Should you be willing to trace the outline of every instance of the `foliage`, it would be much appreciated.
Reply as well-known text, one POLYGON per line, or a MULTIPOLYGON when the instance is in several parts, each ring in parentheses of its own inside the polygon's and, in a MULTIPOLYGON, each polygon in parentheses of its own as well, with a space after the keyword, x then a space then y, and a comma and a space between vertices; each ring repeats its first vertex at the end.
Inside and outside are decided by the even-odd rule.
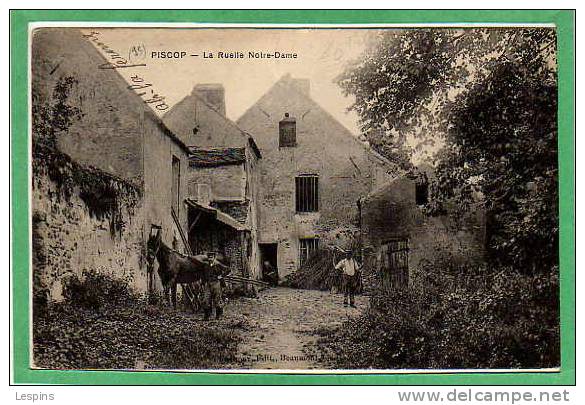
POLYGON ((33 308, 33 317, 46 312, 49 302, 49 291, 44 284, 42 276, 47 260, 47 255, 43 243, 43 236, 41 232, 39 232, 41 225, 45 220, 45 215, 37 211, 34 211, 32 217, 32 237, 31 241, 32 249, 32 270, 33 296, 32 300, 33 308))
MULTIPOLYGON (((33 173, 38 180, 45 174, 57 185, 59 193, 56 197, 68 199, 76 192, 88 208, 90 215, 99 219, 109 218, 112 237, 124 230, 125 224, 122 217, 121 204, 126 203, 129 209, 136 205, 139 195, 138 188, 124 180, 93 167, 85 167, 76 162, 69 156, 58 149, 58 137, 67 132, 72 125, 83 117, 83 111, 70 102, 71 94, 78 80, 71 76, 63 76, 58 79, 54 86, 51 96, 45 101, 37 91, 33 92, 32 114, 33 134, 33 173)), ((40 85, 32 88, 38 89, 40 85)))
POLYGON ((340 76, 339 83, 347 94, 356 97, 352 108, 360 117, 363 132, 373 147, 408 170, 412 169, 413 156, 430 155, 436 165, 437 177, 431 185, 431 201, 428 207, 429 213, 443 213, 446 201, 455 200, 461 210, 485 208, 488 214, 489 246, 492 260, 502 265, 513 265, 531 273, 558 263, 557 120, 557 91, 554 28, 514 29, 460 29, 386 30, 378 33, 373 46, 363 57, 340 76))
POLYGON ((158 369, 170 368, 177 369, 218 368, 234 361, 234 354, 240 341, 239 330, 247 327, 240 321, 227 321, 222 324, 201 322, 190 314, 175 312, 166 307, 154 307, 130 292, 126 283, 92 272, 83 279, 70 282, 66 289, 66 300, 62 303, 53 303, 46 312, 37 317, 33 325, 33 344, 34 364, 39 367, 54 369, 131 369, 135 368, 158 369))
POLYGON ((76 275, 71 275, 63 281, 63 295, 68 304, 75 306, 79 306, 97 311, 107 303, 114 304, 121 304, 128 300, 135 300, 138 298, 131 294, 127 282, 99 272, 94 270, 84 272, 81 278, 76 275))
POLYGON ((57 140, 58 134, 65 131, 77 120, 83 116, 81 109, 69 103, 69 99, 71 91, 78 82, 73 76, 62 76, 57 81, 54 86, 51 99, 43 103, 41 95, 37 91, 33 91, 32 104, 33 144, 33 149, 37 146, 42 146, 52 149, 57 149, 57 140))
POLYGON ((409 368, 528 368, 557 367, 560 363, 558 267, 545 274, 527 275, 512 268, 502 268, 495 272, 482 267, 456 267, 447 259, 439 266, 429 264, 421 270, 426 276, 416 288, 401 290, 379 291, 371 298, 371 307, 365 315, 348 321, 339 329, 332 331, 320 331, 321 337, 317 342, 324 358, 334 359, 334 366, 340 368, 369 368, 386 369, 409 368))
POLYGON ((556 109, 556 86, 540 78, 528 76, 524 70, 511 63, 502 63, 491 72, 497 79, 487 79, 475 85, 470 96, 464 99, 458 98, 454 101, 454 117, 446 147, 440 157, 438 168, 440 175, 436 195, 449 196, 455 194, 463 202, 470 202, 473 192, 481 192, 485 197, 485 206, 488 212, 488 232, 492 257, 505 264, 514 264, 534 272, 536 266, 550 267, 558 262, 558 187, 556 109), (541 252, 537 257, 533 252, 541 252))

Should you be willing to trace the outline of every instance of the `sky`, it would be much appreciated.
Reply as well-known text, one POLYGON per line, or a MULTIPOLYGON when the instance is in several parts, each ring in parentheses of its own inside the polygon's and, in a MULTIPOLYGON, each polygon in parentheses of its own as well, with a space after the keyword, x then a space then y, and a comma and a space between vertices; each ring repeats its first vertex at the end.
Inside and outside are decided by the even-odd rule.
POLYGON ((340 88, 334 81, 347 64, 358 59, 365 49, 373 31, 365 29, 260 29, 238 28, 223 29, 203 28, 96 28, 85 32, 97 31, 96 38, 109 48, 128 60, 128 65, 143 64, 147 66, 119 68, 119 72, 130 82, 133 75, 138 75, 146 82, 151 83, 157 94, 165 97, 165 102, 171 107, 190 93, 197 83, 222 83, 225 89, 227 117, 235 121, 266 92, 280 78, 289 72, 293 77, 310 79, 312 98, 335 117, 354 134, 359 134, 356 113, 346 111, 353 101, 350 97, 344 97, 340 88), (271 53, 275 51, 298 54, 297 59, 221 59, 217 57, 219 52, 240 52, 248 56, 249 51, 271 53), (174 59, 152 58, 151 52, 186 52, 186 57, 174 59), (214 53, 215 58, 203 58, 204 53, 214 53))

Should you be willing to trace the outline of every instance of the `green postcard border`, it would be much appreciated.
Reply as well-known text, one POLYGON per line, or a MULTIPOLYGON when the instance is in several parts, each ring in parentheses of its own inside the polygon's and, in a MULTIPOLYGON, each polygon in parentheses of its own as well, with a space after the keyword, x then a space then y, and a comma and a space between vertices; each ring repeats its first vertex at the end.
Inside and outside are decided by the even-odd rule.
POLYGON ((419 385, 575 385, 575 129, 574 10, 283 10, 19 10, 10 10, 11 175, 12 287, 12 384, 132 385, 419 385), (28 124, 28 24, 35 22, 169 22, 305 24, 460 23, 514 23, 518 24, 551 23, 556 25, 558 34, 559 126, 559 167, 561 306, 561 372, 512 373, 508 372, 487 373, 363 374, 323 374, 319 375, 297 374, 237 374, 170 372, 80 371, 34 370, 29 368, 29 253, 28 124))

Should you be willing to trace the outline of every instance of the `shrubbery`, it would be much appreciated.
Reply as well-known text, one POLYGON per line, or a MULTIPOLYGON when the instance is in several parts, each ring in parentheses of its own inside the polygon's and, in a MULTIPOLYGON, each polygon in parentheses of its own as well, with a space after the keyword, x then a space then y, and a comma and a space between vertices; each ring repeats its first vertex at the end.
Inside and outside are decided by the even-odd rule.
POLYGON ((158 305, 151 305, 148 298, 133 294, 126 282, 91 270, 81 278, 73 276, 66 281, 64 291, 65 300, 61 303, 51 303, 44 312, 38 314, 33 324, 33 342, 34 364, 39 367, 54 369, 98 369, 169 368, 178 369, 217 368, 233 362, 232 358, 241 339, 239 330, 247 328, 245 323, 229 320, 221 324, 213 323, 203 323, 192 314, 174 311, 158 299, 158 305))
POLYGON ((83 273, 81 278, 75 275, 68 277, 64 282, 63 294, 66 301, 70 304, 81 306, 85 308, 97 310, 106 303, 117 304, 122 304, 130 300, 135 301, 138 297, 130 292, 127 282, 112 277, 94 270, 90 270, 83 273))
POLYGON ((329 358, 335 358, 335 367, 346 368, 534 368, 560 366, 558 267, 536 274, 526 275, 512 268, 489 270, 484 267, 456 267, 446 260, 440 264, 423 266, 422 273, 426 276, 408 290, 377 291, 371 299, 371 307, 364 316, 349 321, 339 330, 332 334, 323 332, 319 341, 329 358))

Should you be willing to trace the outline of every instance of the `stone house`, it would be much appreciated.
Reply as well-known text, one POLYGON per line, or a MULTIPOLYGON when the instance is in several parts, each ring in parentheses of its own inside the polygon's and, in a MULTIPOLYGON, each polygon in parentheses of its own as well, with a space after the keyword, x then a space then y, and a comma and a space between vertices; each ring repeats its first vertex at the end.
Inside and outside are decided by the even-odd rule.
POLYGON ((317 249, 354 235, 358 230, 358 210, 357 201, 388 180, 394 167, 382 157, 370 149, 311 98, 309 81, 285 75, 278 81, 253 105, 237 121, 238 126, 248 133, 252 134, 264 156, 259 163, 259 246, 263 262, 268 261, 276 268, 281 279, 298 268, 317 249))
POLYGON ((191 94, 183 99, 167 112, 163 118, 166 125, 170 128, 189 146, 188 193, 188 236, 192 250, 197 253, 205 251, 219 251, 228 257, 233 273, 258 279, 261 274, 258 247, 258 178, 257 169, 262 156, 253 138, 225 116, 225 94, 222 84, 200 84, 195 86, 191 94))
POLYGON ((459 215, 453 215, 452 207, 446 207, 447 211, 444 215, 430 216, 424 212, 428 197, 428 187, 432 172, 431 167, 423 167, 421 171, 425 176, 414 176, 405 174, 398 176, 360 201, 361 213, 360 217, 364 255, 364 284, 366 288, 381 284, 386 288, 402 287, 414 284, 424 279, 423 268, 430 263, 439 263, 441 260, 460 265, 483 262, 485 250, 485 214, 483 210, 477 210, 459 215))
POLYGON ((232 269, 247 277, 261 278, 263 261, 270 261, 281 279, 297 269, 318 248, 359 237, 366 247, 366 260, 387 285, 405 284, 421 265, 422 260, 442 251, 456 252, 460 260, 480 258, 484 229, 481 214, 469 218, 462 227, 447 217, 425 217, 418 201, 424 194, 412 178, 398 175, 396 167, 361 142, 310 97, 310 82, 287 75, 278 81, 234 123, 225 116, 225 91, 220 84, 200 84, 160 119, 115 69, 104 68, 109 62, 80 31, 48 28, 33 31, 31 62, 33 120, 62 126, 54 133, 59 160, 38 152, 46 134, 46 125, 33 125, 33 168, 32 191, 33 229, 33 264, 35 279, 56 299, 61 298, 62 280, 67 274, 80 274, 85 270, 99 270, 127 279, 138 292, 159 288, 157 275, 146 273, 146 242, 154 226, 162 229, 164 243, 185 251, 178 227, 184 231, 192 252, 218 251, 228 255, 232 269), (60 125, 59 108, 74 118, 66 125, 60 125))
POLYGON ((116 70, 103 68, 107 60, 82 32, 71 29, 43 28, 33 31, 31 57, 33 128, 32 134, 33 152, 32 203, 33 221, 33 264, 35 280, 48 290, 52 299, 61 299, 62 281, 68 274, 82 274, 85 269, 106 272, 128 280, 136 291, 156 289, 161 283, 154 274, 146 274, 146 244, 153 225, 162 228, 163 241, 169 245, 178 244, 180 226, 186 233, 188 213, 186 202, 189 148, 162 121, 129 86, 116 70), (48 133, 55 137, 53 148, 42 148, 48 133), (61 125, 65 115, 71 118, 68 125, 61 125))

